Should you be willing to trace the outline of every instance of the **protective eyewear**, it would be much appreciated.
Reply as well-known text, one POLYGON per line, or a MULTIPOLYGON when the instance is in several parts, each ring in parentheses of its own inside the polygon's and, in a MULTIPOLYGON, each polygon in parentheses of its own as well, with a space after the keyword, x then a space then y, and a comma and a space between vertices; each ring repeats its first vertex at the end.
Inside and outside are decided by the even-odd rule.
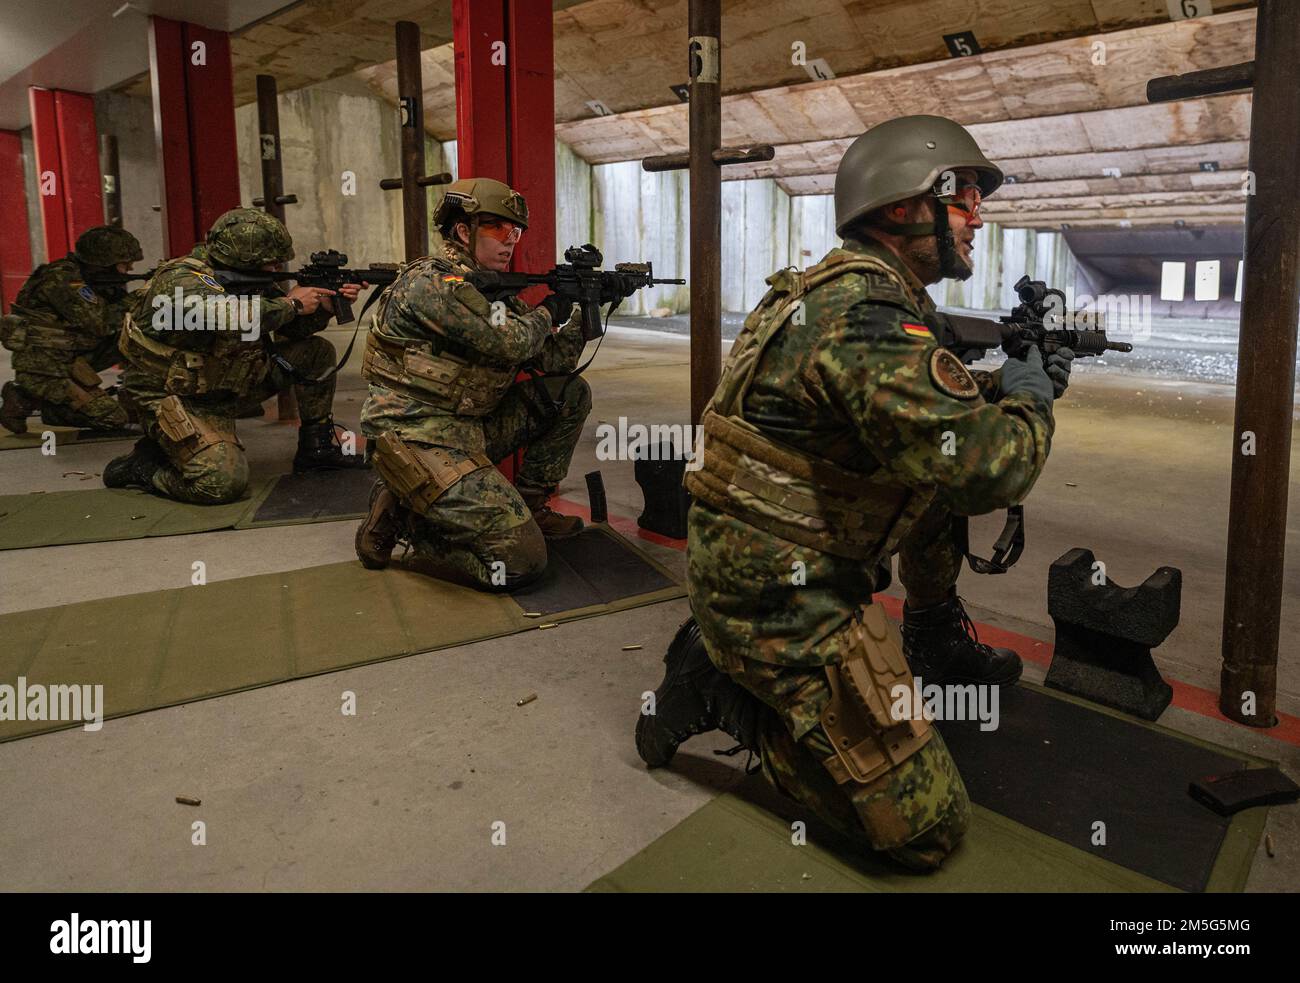
POLYGON ((514 223, 502 220, 503 221, 484 221, 480 223, 478 228, 479 232, 497 241, 507 245, 511 245, 518 242, 523 232, 522 228, 514 223))
POLYGON ((978 213, 982 200, 982 194, 978 184, 966 184, 961 186, 951 195, 940 195, 940 200, 947 205, 958 209, 972 217, 978 213))

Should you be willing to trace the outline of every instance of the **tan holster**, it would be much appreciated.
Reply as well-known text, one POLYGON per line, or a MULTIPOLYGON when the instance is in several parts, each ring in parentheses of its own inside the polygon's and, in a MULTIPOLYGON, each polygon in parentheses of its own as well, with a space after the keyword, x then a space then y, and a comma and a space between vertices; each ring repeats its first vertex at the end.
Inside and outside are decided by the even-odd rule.
POLYGON ((223 442, 242 447, 234 434, 221 431, 203 417, 189 412, 178 395, 171 395, 162 400, 158 406, 157 415, 159 427, 163 434, 175 447, 179 454, 181 465, 186 464, 205 448, 223 442))
POLYGON ((822 761, 837 783, 870 783, 916 754, 932 737, 931 725, 914 706, 915 719, 895 719, 891 712, 895 687, 906 687, 908 705, 912 705, 913 676, 906 662, 898 629, 877 603, 865 606, 850 625, 851 651, 840 664, 825 666, 832 696, 821 716, 821 723, 837 753, 822 761))
POLYGON ((391 491, 410 507, 422 512, 467 475, 492 465, 491 460, 481 453, 475 453, 460 461, 445 448, 405 442, 391 432, 384 432, 377 441, 373 461, 374 466, 391 491))

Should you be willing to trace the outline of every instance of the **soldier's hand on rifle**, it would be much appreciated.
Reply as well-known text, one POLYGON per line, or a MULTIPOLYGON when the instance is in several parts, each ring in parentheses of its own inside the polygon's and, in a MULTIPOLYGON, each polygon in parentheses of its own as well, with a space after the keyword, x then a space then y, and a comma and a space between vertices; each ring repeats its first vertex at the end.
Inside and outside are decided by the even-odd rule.
POLYGON ((558 294, 553 293, 543 298, 539 306, 547 310, 551 317, 552 325, 559 326, 567 323, 572 315, 574 303, 573 301, 558 294))
MULTIPOLYGON (((305 315, 313 314, 335 292, 324 288, 298 286, 290 290, 285 297, 291 301, 297 301, 301 308, 299 313, 305 315)), ((326 309, 332 311, 332 304, 327 304, 326 309)))
POLYGON ((1075 353, 1071 349, 1063 347, 1050 354, 1046 361, 1046 371, 1053 384, 1055 398, 1059 399, 1064 393, 1068 387, 1072 361, 1075 357, 1075 353))

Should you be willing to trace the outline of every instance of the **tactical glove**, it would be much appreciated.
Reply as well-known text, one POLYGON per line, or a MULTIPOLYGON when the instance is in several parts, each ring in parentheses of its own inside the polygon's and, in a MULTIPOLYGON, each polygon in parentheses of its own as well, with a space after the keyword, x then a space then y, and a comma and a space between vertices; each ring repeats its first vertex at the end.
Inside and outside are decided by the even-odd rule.
POLYGON ((1012 357, 1007 359, 1001 369, 1001 387, 1004 394, 1009 395, 1018 392, 1028 393, 1036 396, 1049 405, 1053 402, 1054 385, 1044 369, 1041 353, 1037 347, 1028 347, 1023 359, 1012 357))
POLYGON ((1071 369, 1071 362, 1076 356, 1072 350, 1062 347, 1047 357, 1046 371, 1054 386, 1054 397, 1058 399, 1062 396, 1068 387, 1071 369))
POLYGON ((555 293, 544 297, 539 306, 547 310, 551 317, 552 324, 558 326, 566 324, 572 315, 574 302, 555 293))

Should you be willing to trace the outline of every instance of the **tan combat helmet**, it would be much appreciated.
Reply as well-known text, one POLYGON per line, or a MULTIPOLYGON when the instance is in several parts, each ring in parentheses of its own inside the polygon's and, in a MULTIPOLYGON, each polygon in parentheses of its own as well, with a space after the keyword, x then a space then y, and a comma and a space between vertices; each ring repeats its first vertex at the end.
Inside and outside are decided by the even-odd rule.
MULTIPOLYGON (((855 221, 881 207, 929 192, 938 196, 945 172, 974 169, 982 198, 990 195, 1003 183, 1003 171, 987 159, 966 128, 948 118, 930 115, 913 115, 884 122, 867 131, 849 146, 837 169, 834 192, 837 233, 843 236, 855 221)), ((965 279, 971 271, 957 259, 944 208, 935 208, 935 222, 898 226, 899 234, 915 236, 934 235, 938 238, 943 275, 965 279)))
POLYGON ((456 181, 449 185, 433 216, 435 226, 442 230, 458 209, 471 218, 476 215, 489 214, 511 221, 526 229, 528 225, 528 206, 523 196, 502 182, 486 178, 469 178, 456 181))

